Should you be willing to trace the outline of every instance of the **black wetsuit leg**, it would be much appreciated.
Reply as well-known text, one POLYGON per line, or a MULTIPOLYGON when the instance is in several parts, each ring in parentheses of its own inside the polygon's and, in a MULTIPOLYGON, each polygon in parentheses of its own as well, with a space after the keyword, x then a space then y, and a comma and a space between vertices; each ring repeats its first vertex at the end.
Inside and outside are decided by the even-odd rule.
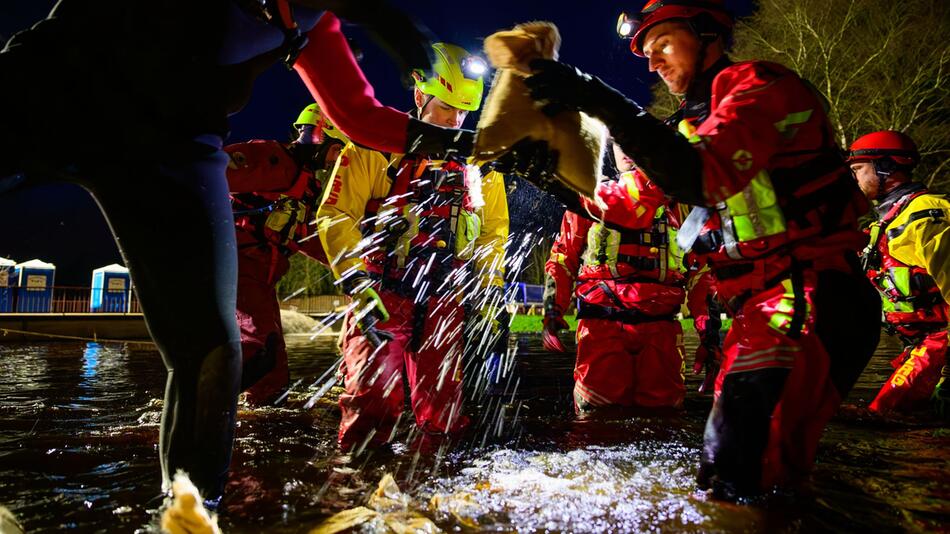
POLYGON ((216 71, 208 58, 195 58, 185 52, 210 50, 222 24, 212 25, 222 1, 197 3, 206 8, 195 11, 183 0, 154 4, 111 0, 91 4, 77 0, 59 3, 53 17, 12 38, 0 57, 0 111, 0 175, 25 171, 28 185, 61 179, 79 183, 93 193, 107 219, 129 270, 151 334, 169 371, 159 446, 165 487, 177 469, 186 470, 206 498, 217 497, 223 489, 231 453, 240 373, 239 334, 235 318, 236 246, 220 136, 210 136, 197 144, 195 133, 220 131, 226 120, 217 93, 216 71), (50 113, 63 113, 55 139, 48 135, 50 113))
POLYGON ((178 469, 185 470, 207 499, 221 495, 230 460, 241 371, 239 333, 235 318, 237 269, 235 233, 225 174, 228 159, 220 147, 220 137, 216 148, 195 143, 182 153, 166 152, 151 161, 115 162, 82 169, 85 179, 77 180, 93 194, 108 221, 130 273, 150 331, 169 370, 160 438, 160 450, 165 484, 178 469))

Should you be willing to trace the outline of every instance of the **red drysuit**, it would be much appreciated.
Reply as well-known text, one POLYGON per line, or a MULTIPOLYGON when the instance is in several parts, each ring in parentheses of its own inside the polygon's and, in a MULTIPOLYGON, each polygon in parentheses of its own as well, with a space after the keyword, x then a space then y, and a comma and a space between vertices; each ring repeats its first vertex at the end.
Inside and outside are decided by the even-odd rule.
POLYGON ((552 314, 559 318, 570 305, 571 298, 576 296, 578 309, 577 352, 574 395, 575 409, 579 414, 604 406, 679 407, 684 397, 682 328, 674 318, 684 298, 682 260, 671 237, 663 193, 641 173, 633 170, 598 185, 596 202, 583 201, 589 213, 583 215, 569 211, 564 214, 561 229, 545 268, 548 278, 546 300, 546 320, 552 320, 552 314))

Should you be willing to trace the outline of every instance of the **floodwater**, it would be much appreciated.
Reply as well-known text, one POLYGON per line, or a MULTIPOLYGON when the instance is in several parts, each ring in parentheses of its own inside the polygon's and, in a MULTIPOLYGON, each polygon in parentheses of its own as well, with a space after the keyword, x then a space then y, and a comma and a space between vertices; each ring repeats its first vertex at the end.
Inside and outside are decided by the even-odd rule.
MULTIPOLYGON (((950 431, 925 414, 908 422, 870 419, 862 411, 890 371, 888 361, 898 349, 892 340, 882 347, 824 436, 809 492, 748 506, 719 503, 696 491, 693 482, 709 398, 694 393, 699 379, 688 376, 689 393, 684 413, 664 416, 618 416, 597 421, 576 422, 571 413, 571 356, 543 353, 537 335, 522 335, 515 375, 498 394, 469 403, 475 429, 455 444, 431 443, 407 435, 390 451, 354 461, 335 450, 337 386, 308 411, 302 406, 322 385, 314 382, 337 360, 333 337, 288 336, 292 381, 301 380, 284 407, 240 411, 229 489, 219 513, 224 532, 306 532, 334 513, 364 503, 384 473, 392 473, 413 507, 447 531, 560 532, 687 532, 946 531, 950 522, 950 431)), ((0 503, 10 508, 30 532, 156 531, 160 481, 156 442, 165 374, 158 354, 149 346, 61 342, 0 345, 0 503)), ((696 339, 686 339, 690 355, 696 339)))

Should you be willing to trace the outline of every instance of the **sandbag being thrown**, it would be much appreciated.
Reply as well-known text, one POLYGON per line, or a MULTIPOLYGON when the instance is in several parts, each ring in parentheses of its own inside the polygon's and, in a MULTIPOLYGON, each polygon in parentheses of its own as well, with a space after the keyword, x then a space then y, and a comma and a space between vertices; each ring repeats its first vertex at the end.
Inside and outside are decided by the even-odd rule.
POLYGON ((529 63, 536 58, 557 59, 560 37, 557 27, 549 22, 537 21, 517 25, 511 30, 497 32, 485 39, 484 49, 489 61, 498 70, 478 123, 473 159, 479 164, 497 159, 511 149, 514 144, 525 138, 547 141, 551 149, 558 152, 557 173, 559 180, 574 190, 591 197, 601 172, 606 135, 606 129, 601 122, 581 112, 564 111, 551 118, 540 111, 541 106, 530 97, 523 80, 531 74, 529 63))

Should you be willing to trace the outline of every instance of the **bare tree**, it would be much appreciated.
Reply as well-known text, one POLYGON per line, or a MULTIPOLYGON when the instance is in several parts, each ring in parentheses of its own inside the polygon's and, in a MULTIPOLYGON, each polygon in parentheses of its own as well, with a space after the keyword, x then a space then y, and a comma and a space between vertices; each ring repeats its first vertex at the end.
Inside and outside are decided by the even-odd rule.
MULTIPOLYGON (((750 59, 772 60, 790 67, 816 86, 830 104, 829 114, 839 144, 845 148, 856 138, 871 131, 886 129, 902 131, 915 139, 921 151, 922 159, 917 176, 936 190, 950 191, 950 127, 950 45, 950 1, 937 0, 759 0, 756 13, 738 22, 736 30, 736 47, 731 55, 737 60, 750 59)), ((656 103, 653 108, 659 112, 668 111, 672 103, 662 87, 655 87, 656 103)))
POLYGON ((290 257, 290 268, 277 284, 276 288, 279 295, 299 294, 305 296, 318 295, 341 294, 340 286, 334 284, 334 278, 328 267, 301 254, 296 254, 290 257))

